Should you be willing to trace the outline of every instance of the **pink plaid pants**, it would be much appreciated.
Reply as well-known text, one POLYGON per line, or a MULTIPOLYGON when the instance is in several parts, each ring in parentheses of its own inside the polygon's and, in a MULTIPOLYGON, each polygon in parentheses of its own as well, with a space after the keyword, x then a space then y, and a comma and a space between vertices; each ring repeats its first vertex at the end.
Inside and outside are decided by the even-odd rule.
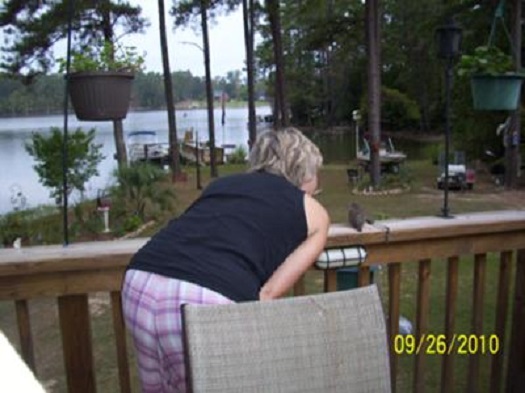
POLYGON ((170 278, 155 274, 137 270, 127 270, 122 289, 122 300, 125 322, 134 340, 141 384, 143 393, 158 392, 186 392, 186 385, 180 307, 184 303, 199 304, 228 304, 233 302, 229 299, 213 291, 188 282, 170 278))

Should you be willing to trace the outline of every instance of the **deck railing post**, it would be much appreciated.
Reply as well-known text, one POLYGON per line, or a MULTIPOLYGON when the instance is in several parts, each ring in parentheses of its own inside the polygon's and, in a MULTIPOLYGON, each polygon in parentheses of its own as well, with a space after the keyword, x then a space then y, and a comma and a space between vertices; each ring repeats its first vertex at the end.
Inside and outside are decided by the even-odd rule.
MULTIPOLYGON (((447 348, 452 349, 453 345, 451 342, 454 336, 456 321, 456 315, 458 288, 458 281, 459 257, 451 257, 448 259, 447 272, 446 303, 444 333, 447 340, 447 348)), ((442 358, 442 367, 441 392, 446 393, 452 391, 454 386, 454 355, 453 351, 448 351, 442 358)))
MULTIPOLYGON (((474 269, 473 296, 471 327, 471 333, 479 337, 483 334, 483 312, 484 296, 486 276, 486 270, 487 254, 475 254, 474 269)), ((482 354, 477 353, 470 356, 467 383, 467 392, 471 392, 474 393, 479 391, 480 362, 482 354)))
MULTIPOLYGON (((416 339, 418 343, 423 334, 427 333, 428 327, 430 304, 429 306, 430 288, 431 262, 430 258, 419 262, 417 305, 416 339)), ((418 393, 424 391, 425 383, 424 372, 425 374, 425 362, 426 358, 424 354, 426 349, 426 342, 421 352, 416 354, 415 358, 414 379, 414 392, 418 393)))
POLYGON ((117 360, 119 375, 120 391, 123 393, 130 393, 131 389, 129 365, 126 341, 126 332, 120 295, 120 291, 112 291, 110 294, 113 319, 113 324, 115 336, 117 355, 117 360))
POLYGON ((494 332, 498 337, 500 344, 500 351, 492 357, 490 384, 490 392, 495 393, 501 391, 503 377, 503 373, 505 350, 507 323, 509 296, 509 291, 511 271, 512 251, 505 251, 501 253, 498 285, 497 294, 496 317, 495 328, 494 332))
POLYGON ((391 383, 392 387, 392 393, 396 393, 397 389, 396 385, 397 383, 397 374, 399 359, 398 355, 394 352, 393 344, 397 334, 399 334, 400 301, 400 289, 401 267, 401 263, 388 264, 389 292, 389 311, 388 332, 390 348, 391 383))
POLYGON ((95 393, 96 389, 92 348, 88 300, 88 294, 84 295, 71 295, 58 297, 60 327, 61 331, 68 391, 72 393, 95 393))
POLYGON ((32 339, 30 318, 28 301, 24 299, 15 301, 15 306, 16 310, 18 327, 20 338, 22 356, 25 362, 35 375, 37 374, 34 352, 33 337, 32 339))
POLYGON ((508 366, 507 383, 507 387, 506 391, 510 393, 519 392, 523 391, 523 381, 525 381, 525 287, 525 249, 517 251, 517 260, 515 276, 515 286, 512 321, 508 366))

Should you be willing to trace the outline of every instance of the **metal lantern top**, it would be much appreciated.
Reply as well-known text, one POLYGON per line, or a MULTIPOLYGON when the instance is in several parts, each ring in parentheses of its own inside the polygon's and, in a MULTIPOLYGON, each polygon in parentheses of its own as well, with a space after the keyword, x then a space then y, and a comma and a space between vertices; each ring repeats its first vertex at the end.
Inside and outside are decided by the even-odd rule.
POLYGON ((453 18, 449 18, 446 24, 437 28, 436 32, 438 48, 438 58, 448 59, 453 58, 459 56, 460 52, 460 48, 462 39, 462 29, 456 22, 453 18))

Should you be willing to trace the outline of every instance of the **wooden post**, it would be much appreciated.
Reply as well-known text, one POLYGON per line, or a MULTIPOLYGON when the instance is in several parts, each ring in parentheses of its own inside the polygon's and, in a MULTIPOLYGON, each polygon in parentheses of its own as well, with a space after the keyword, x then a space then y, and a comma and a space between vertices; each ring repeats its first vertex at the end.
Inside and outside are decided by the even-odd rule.
MULTIPOLYGON (((455 333, 455 314, 457 302, 458 284, 458 273, 459 257, 451 257, 448 259, 447 276, 446 305, 444 333, 447 341, 447 349, 453 348, 451 342, 455 333)), ((441 390, 444 393, 453 391, 454 385, 454 353, 453 350, 448 353, 443 355, 442 369, 441 390)))
POLYGON ((358 269, 358 287, 360 287, 370 285, 370 267, 361 265, 358 269))
POLYGON ((22 356, 25 362, 35 375, 36 377, 36 369, 34 353, 33 346, 33 341, 31 333, 31 329, 29 312, 27 300, 16 300, 15 303, 18 327, 19 332, 22 356))
POLYGON ((91 339, 91 334, 88 301, 88 295, 69 295, 58 297, 59 315, 65 366, 68 388, 68 392, 83 393, 95 393, 96 389, 93 362, 91 339))
POLYGON ((501 386, 503 374, 504 352, 505 343, 508 308, 510 276, 512 252, 502 252, 501 255, 498 287, 497 298, 496 313, 495 334, 498 336, 500 344, 500 349, 498 353, 493 356, 491 366, 490 389, 490 393, 497 393, 501 391, 501 386))
MULTIPOLYGON (((479 337, 483 334, 483 315, 484 293, 485 282, 486 262, 487 259, 486 254, 480 254, 475 256, 473 295, 473 309, 471 327, 471 333, 479 337)), ((480 360, 483 354, 475 353, 470 355, 467 383, 467 391, 470 393, 474 393, 479 391, 480 368, 480 360)))
POLYGON ((525 380, 525 248, 517 252, 517 262, 515 276, 515 285, 514 300, 512 320, 512 328, 510 340, 510 347, 508 364, 507 385, 506 392, 515 393, 523 391, 523 383, 525 380))
MULTIPOLYGON (((419 262, 419 280, 417 300, 416 331, 416 340, 419 342, 421 335, 426 333, 428 329, 429 301, 430 289, 430 276, 431 260, 427 259, 419 262)), ((414 380, 414 390, 416 393, 423 392, 425 384, 424 380, 425 360, 425 353, 426 345, 422 345, 422 350, 418 353, 416 353, 415 361, 414 380)))
POLYGON ((123 316, 122 306, 120 298, 120 291, 113 291, 110 293, 113 319, 113 324, 115 336, 117 353, 117 361, 119 373, 119 377, 120 389, 122 393, 130 393, 131 391, 129 367, 126 342, 126 331, 123 316))
POLYGON ((328 269, 324 271, 324 292, 332 292, 337 290, 337 270, 335 269, 328 269))
POLYGON ((398 364, 398 355, 394 352, 393 344, 396 336, 399 332, 400 302, 400 287, 401 265, 400 263, 396 263, 388 265, 389 283, 389 324, 388 328, 389 334, 390 356, 392 393, 396 393, 397 372, 398 364))

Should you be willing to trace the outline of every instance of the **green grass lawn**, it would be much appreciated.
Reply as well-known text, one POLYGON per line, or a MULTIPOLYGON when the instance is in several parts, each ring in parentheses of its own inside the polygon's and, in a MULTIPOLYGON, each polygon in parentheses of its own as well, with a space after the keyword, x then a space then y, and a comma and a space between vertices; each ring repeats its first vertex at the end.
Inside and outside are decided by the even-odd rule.
MULTIPOLYGON (((428 161, 410 161, 403 167, 403 177, 409 181, 410 189, 401 194, 369 196, 354 193, 352 185, 347 182, 346 165, 327 165, 321 172, 321 193, 318 198, 329 212, 333 223, 346 222, 348 204, 353 201, 360 203, 375 220, 440 214, 444 193, 436 189, 435 182, 438 173, 437 168, 428 161)), ((30 306, 39 379, 45 383, 50 392, 66 392, 55 299, 40 299, 30 302, 30 306)), ((98 392, 117 392, 118 379, 108 294, 92 294, 92 321, 98 392)), ((496 187, 485 173, 479 171, 476 184, 472 192, 450 192, 450 207, 453 214, 477 211, 524 208, 525 204, 522 192, 507 193, 496 187)), ((444 332, 446 276, 446 261, 434 260, 431 267, 431 283, 429 333, 439 334, 444 332)), ((463 258, 460 263, 458 308, 456 315, 456 333, 466 333, 470 331, 472 301, 473 259, 463 258)), ((401 286, 401 314, 414 323, 415 318, 418 275, 417 261, 406 261, 411 263, 403 264, 401 286)), ((487 334, 494 332, 496 294, 499 263, 496 255, 491 255, 487 263, 484 309, 484 329, 487 334)), ((169 212, 154 226, 141 233, 140 236, 149 236, 173 216, 183 211, 199 194, 195 184, 195 167, 187 167, 188 182, 176 184, 176 210, 169 212)), ((0 327, 13 342, 18 345, 13 303, 0 302, 0 327)), ((427 370, 425 377, 428 392, 439 391, 441 372, 441 356, 427 356, 427 370)), ((398 392, 411 391, 414 356, 402 355, 399 362, 398 392)), ((455 371, 457 391, 465 391, 468 362, 467 356, 456 356, 455 371)), ((306 290, 310 293, 322 291, 323 275, 319 272, 308 272, 306 279, 306 290)), ((388 282, 386 269, 380 269, 375 275, 375 281, 379 286, 384 302, 388 305, 388 282)), ((482 359, 482 376, 481 391, 488 391, 488 371, 491 357, 487 356, 482 359)), ((245 170, 243 165, 219 166, 220 176, 245 170)), ((209 182, 209 168, 202 168, 203 185, 209 182)), ((136 385, 136 373, 133 367, 132 373, 136 385)), ((131 341, 127 342, 131 351, 131 341)))

